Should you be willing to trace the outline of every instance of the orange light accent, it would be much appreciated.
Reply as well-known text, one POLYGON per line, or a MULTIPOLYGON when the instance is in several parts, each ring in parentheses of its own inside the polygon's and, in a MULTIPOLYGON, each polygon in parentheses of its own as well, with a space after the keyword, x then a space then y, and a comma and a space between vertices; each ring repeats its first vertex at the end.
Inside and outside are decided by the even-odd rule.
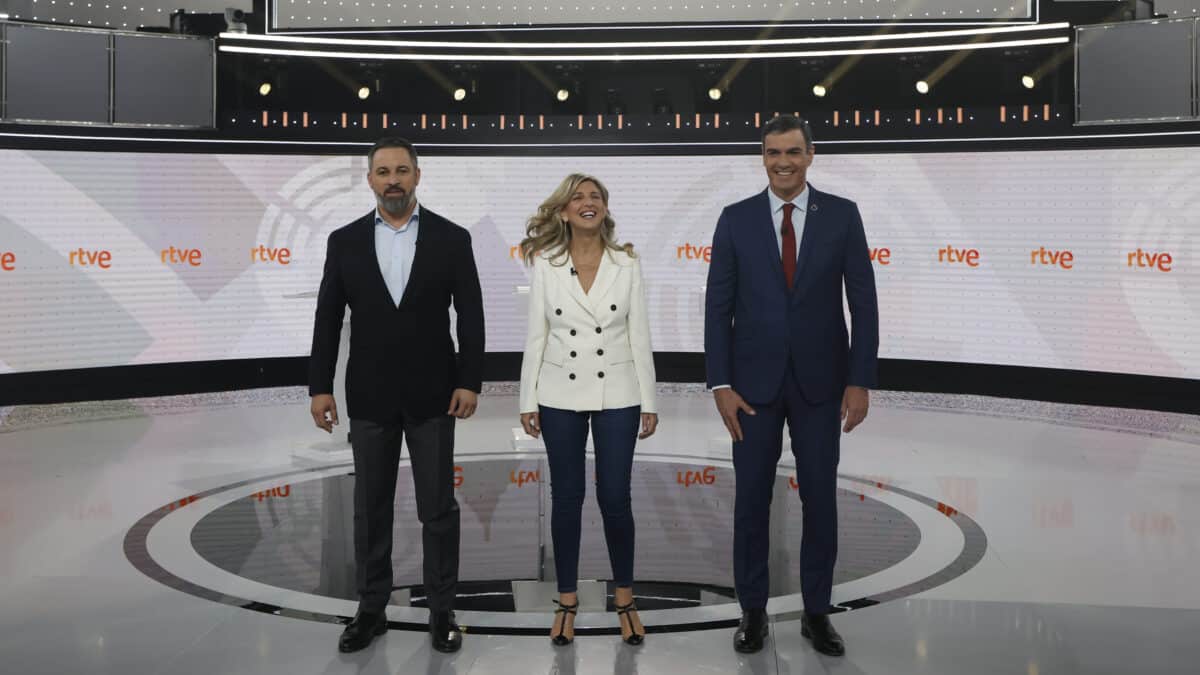
POLYGON ((603 128, 603 121, 602 114, 597 114, 597 127, 598 129, 603 128))
POLYGON ((447 127, 447 115, 445 114, 441 114, 440 119, 440 125, 442 129, 446 129, 447 127))
POLYGON ((1050 118, 1051 111, 1050 110, 1050 104, 1043 104, 1043 120, 1048 121, 1050 118))
POLYGON ((368 114, 364 112, 363 114, 362 112, 362 128, 366 129, 367 127, 368 129, 368 114))
POLYGON ((342 128, 348 128, 348 114, 344 111, 341 116, 341 124, 342 128))
POLYGON ((916 125, 920 125, 922 123, 921 116, 921 109, 916 107, 915 111, 914 120, 916 125))
POLYGON ((499 119, 500 129, 503 129, 502 130, 506 128, 506 116, 505 114, 501 114, 499 119))
POLYGON ((268 111, 262 111, 262 116, 261 120, 262 122, 262 126, 267 127, 269 123, 268 111))
POLYGON ((1029 122, 1029 105, 1023 105, 1022 116, 1022 122, 1029 122))
POLYGON ((524 114, 520 114, 518 119, 518 123, 519 129, 524 130, 525 128, 525 118, 524 114))
POLYGON ((856 127, 861 125, 861 112, 858 110, 854 110, 854 124, 856 127))
POLYGON ((761 126, 761 119, 760 114, 759 112, 755 112, 754 118, 755 122, 755 127, 758 128, 761 126))
POLYGON ((719 128, 720 124, 720 113, 714 113, 714 127, 715 127, 719 128))
POLYGON ((701 117, 700 113, 696 113, 695 116, 694 123, 694 127, 698 129, 701 125, 701 117))
POLYGON ((958 107, 956 111, 957 119, 957 123, 962 125, 963 121, 963 107, 958 107))
POLYGON ((383 128, 387 128, 388 124, 388 114, 383 112, 382 117, 382 126, 383 128))
POLYGON ((1006 106, 1002 105, 1000 107, 1000 122, 1004 124, 1007 120, 1007 111, 1006 106))
POLYGON ((461 117, 461 129, 466 131, 469 127, 469 119, 468 115, 464 113, 461 117))
POLYGON ((937 115, 939 125, 944 123, 944 113, 942 108, 938 108, 937 115))
POLYGON ((427 128, 427 115, 422 113, 420 120, 420 128, 423 130, 427 128))
POLYGON ((833 126, 839 126, 840 120, 840 111, 834 111, 833 116, 833 126))
POLYGON ((302 127, 307 128, 309 124, 309 116, 308 112, 303 112, 302 119, 302 127))
POLYGON ((874 112, 874 123, 876 126, 880 126, 881 114, 877 108, 874 112))
POLYGON ((544 119, 544 115, 539 115, 538 118, 538 126, 539 130, 543 130, 545 128, 544 119))
POLYGON ((582 130, 584 125, 583 119, 583 115, 581 114, 577 116, 577 126, 579 130, 582 130))
POLYGON ((623 129, 623 114, 618 114, 617 117, 617 121, 618 129, 623 129))
POLYGON ((680 128, 681 124, 681 116, 678 112, 675 115, 675 127, 676 129, 680 128))
POLYGON ((284 127, 288 127, 289 121, 289 113, 285 110, 282 114, 282 124, 284 127))

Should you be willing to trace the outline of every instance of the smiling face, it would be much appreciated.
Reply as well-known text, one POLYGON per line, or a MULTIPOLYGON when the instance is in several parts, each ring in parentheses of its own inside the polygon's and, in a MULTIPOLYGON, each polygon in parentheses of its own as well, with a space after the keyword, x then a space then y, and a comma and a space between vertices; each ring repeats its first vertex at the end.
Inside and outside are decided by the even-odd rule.
POLYGON ((560 213, 560 217, 567 220, 574 232, 585 234, 593 234, 598 232, 604 223, 607 211, 604 195, 598 186, 593 181, 583 181, 577 187, 560 213))
POLYGON ((806 186, 806 173, 813 160, 813 149, 805 140, 803 132, 798 128, 784 132, 767 134, 763 141, 763 161, 772 191, 781 198, 789 201, 798 195, 806 186))
POLYGON ((377 150, 374 155, 368 175, 368 182, 377 199, 379 206, 385 211, 395 216, 401 216, 410 211, 415 201, 415 191, 420 179, 420 172, 407 149, 400 147, 388 147, 377 150))

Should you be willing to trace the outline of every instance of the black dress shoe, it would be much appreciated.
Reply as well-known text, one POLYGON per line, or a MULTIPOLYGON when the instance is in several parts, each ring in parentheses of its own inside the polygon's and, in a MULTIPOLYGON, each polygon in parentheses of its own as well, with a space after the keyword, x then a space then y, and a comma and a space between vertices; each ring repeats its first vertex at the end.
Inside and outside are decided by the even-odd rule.
POLYGON ((375 613, 359 611, 354 618, 345 628, 339 639, 339 651, 345 653, 355 652, 366 648, 376 636, 384 634, 387 630, 387 620, 384 612, 375 613))
POLYGON ((461 648, 462 636, 460 627, 455 622, 452 610, 441 612, 430 612, 430 633, 433 648, 439 652, 448 653, 456 652, 461 648))
POLYGON ((765 609, 753 609, 751 610, 744 610, 739 627, 735 633, 733 642, 735 650, 742 653, 754 653, 763 649, 764 641, 768 634, 768 623, 765 609))
POLYGON ((811 641, 815 650, 823 654, 831 656, 843 656, 845 652, 844 642, 842 638, 833 627, 827 615, 810 614, 806 613, 802 616, 801 631, 803 636, 811 641))

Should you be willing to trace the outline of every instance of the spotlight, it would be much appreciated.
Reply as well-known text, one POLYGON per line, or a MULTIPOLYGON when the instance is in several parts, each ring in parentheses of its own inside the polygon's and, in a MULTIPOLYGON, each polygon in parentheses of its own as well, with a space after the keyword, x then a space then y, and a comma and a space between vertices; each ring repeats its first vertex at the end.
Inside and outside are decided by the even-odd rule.
POLYGON ((460 102, 467 98, 467 92, 466 88, 462 87, 457 87, 453 92, 453 100, 460 102))
POLYGON ((566 102, 570 97, 570 90, 564 87, 561 87, 556 90, 555 96, 556 100, 560 102, 566 102))
POLYGON ((923 80, 918 80, 915 86, 918 93, 923 94, 927 94, 930 90, 930 86, 927 81, 923 80))
POLYGON ((719 101, 722 97, 723 93, 721 87, 713 86, 708 91, 708 98, 714 101, 719 101))
POLYGON ((361 85, 357 91, 357 95, 360 100, 365 100, 369 98, 371 94, 371 90, 369 86, 361 85))
POLYGON ((818 84, 813 86, 812 91, 815 96, 820 97, 824 97, 828 92, 826 87, 822 84, 818 84))
POLYGON ((1036 81, 1034 77, 1027 74, 1022 76, 1021 81, 1024 88, 1029 89, 1033 89, 1036 85, 1036 81))
POLYGON ((271 92, 273 87, 271 83, 267 81, 263 81, 258 88, 258 93, 264 97, 268 96, 271 92))

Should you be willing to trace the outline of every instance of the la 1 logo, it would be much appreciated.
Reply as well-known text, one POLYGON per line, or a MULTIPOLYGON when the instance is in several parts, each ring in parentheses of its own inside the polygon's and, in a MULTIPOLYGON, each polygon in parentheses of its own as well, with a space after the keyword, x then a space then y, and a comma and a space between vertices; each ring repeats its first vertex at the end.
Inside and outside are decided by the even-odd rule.
POLYGON ((708 466, 701 470, 697 471, 689 470, 677 472, 677 483, 689 487, 695 484, 712 485, 715 481, 715 466, 708 466))
POLYGON ((454 474, 453 485, 456 489, 461 487, 464 482, 463 467, 455 465, 454 468, 454 474))
POLYGON ((540 482, 540 471, 514 470, 510 472, 510 483, 522 487, 528 484, 536 483, 540 482))

